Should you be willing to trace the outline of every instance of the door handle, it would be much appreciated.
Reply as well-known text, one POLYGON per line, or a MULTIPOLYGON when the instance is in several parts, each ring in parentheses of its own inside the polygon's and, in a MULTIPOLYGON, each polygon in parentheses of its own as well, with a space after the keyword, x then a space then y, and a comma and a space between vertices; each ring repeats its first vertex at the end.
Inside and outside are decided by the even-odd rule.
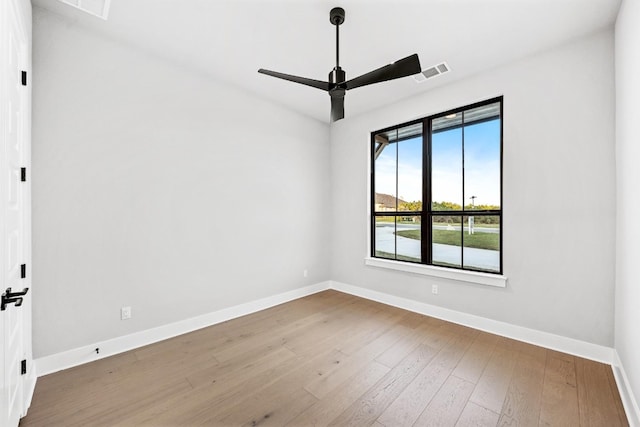
POLYGON ((12 292, 11 287, 8 287, 1 297, 0 306, 0 311, 6 310, 8 304, 15 303, 15 306, 18 307, 22 305, 23 301, 23 296, 27 294, 29 288, 25 288, 19 292, 12 292))

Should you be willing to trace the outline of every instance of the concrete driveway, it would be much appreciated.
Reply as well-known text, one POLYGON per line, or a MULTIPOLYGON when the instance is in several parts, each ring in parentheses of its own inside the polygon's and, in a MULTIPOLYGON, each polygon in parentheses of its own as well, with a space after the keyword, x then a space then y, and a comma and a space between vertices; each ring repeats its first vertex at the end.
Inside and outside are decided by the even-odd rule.
MULTIPOLYGON (((500 255, 499 251, 493 250, 470 248, 465 248, 461 251, 459 246, 440 244, 433 244, 433 262, 457 265, 461 265, 462 251, 464 254, 464 266, 496 271, 499 271, 500 261, 500 255)), ((392 223, 378 223, 376 226, 375 244, 376 250, 391 253, 396 253, 396 247, 398 255, 419 259, 421 255, 421 242, 417 240, 395 235, 396 224, 392 223)), ((420 224, 410 224, 400 223, 396 225, 398 231, 405 230, 416 230, 420 229, 420 224)), ((475 229, 476 233, 483 232, 495 233, 499 231, 494 228, 488 228, 480 230, 476 225, 475 229)), ((447 229, 447 226, 435 226, 440 229, 447 229)), ((453 229, 460 230, 460 226, 453 226, 453 229)))

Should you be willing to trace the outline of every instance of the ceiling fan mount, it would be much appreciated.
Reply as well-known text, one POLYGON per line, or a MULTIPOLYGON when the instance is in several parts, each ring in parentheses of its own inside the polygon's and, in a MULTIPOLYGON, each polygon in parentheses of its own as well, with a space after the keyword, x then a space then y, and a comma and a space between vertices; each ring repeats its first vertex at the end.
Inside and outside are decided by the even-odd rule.
POLYGON ((359 87, 413 75, 421 72, 420 62, 417 53, 372 71, 350 80, 346 80, 346 72, 339 66, 339 26, 345 22, 345 9, 335 6, 330 12, 329 17, 330 22, 336 26, 336 65, 330 73, 327 82, 263 69, 259 69, 258 72, 274 77, 317 88, 328 92, 331 99, 331 120, 336 121, 344 118, 344 97, 347 90, 359 87))
POLYGON ((334 25, 338 26, 342 24, 344 22, 345 18, 345 12, 343 8, 339 7, 334 7, 330 12, 330 22, 334 25))

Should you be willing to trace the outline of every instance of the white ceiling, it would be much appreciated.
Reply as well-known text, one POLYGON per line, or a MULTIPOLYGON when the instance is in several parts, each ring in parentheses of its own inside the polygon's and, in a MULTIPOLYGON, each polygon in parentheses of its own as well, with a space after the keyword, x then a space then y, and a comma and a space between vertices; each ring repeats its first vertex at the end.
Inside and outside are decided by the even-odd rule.
POLYGON ((329 122, 330 98, 324 91, 258 74, 257 69, 264 68, 325 81, 335 62, 335 28, 329 21, 329 10, 336 5, 346 9, 346 21, 340 28, 340 64, 349 79, 414 53, 418 53, 423 69, 444 61, 452 68, 451 72, 419 84, 410 77, 348 91, 345 100, 345 114, 347 118, 542 50, 613 24, 621 0, 299 0, 112 0, 107 21, 86 14, 56 0, 32 0, 33 4, 70 18, 78 25, 207 74, 218 80, 233 84, 325 122, 329 122))

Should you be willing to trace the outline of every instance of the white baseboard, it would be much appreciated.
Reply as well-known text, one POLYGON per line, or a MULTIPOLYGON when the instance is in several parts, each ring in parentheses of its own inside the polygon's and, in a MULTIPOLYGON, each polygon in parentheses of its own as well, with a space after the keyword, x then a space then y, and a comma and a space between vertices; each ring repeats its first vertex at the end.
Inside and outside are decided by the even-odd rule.
POLYGON ((566 353, 611 365, 613 361, 613 349, 611 348, 578 340, 486 318, 420 302, 368 289, 332 281, 330 287, 336 290, 403 309, 437 318, 476 329, 566 353))
POLYGON ((616 350, 614 350, 614 356, 613 371, 620 395, 629 423, 631 427, 640 427, 640 408, 631 387, 623 365, 616 350))
POLYGON ((329 289, 331 282, 323 282, 308 286, 224 309, 203 315, 177 322, 92 344, 40 358, 34 360, 38 376, 42 376, 144 346, 222 322, 272 307, 286 302, 329 289), (101 349, 98 355, 94 349, 101 349))

